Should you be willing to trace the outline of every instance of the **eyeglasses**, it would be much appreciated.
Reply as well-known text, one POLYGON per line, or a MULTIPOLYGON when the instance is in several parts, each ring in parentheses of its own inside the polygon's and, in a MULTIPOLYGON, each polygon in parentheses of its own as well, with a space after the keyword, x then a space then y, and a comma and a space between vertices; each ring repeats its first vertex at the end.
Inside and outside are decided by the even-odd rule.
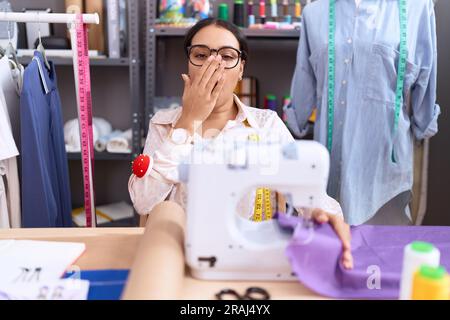
POLYGON ((232 47, 222 47, 218 49, 211 49, 205 45, 194 45, 187 48, 187 54, 190 62, 195 66, 202 66, 212 54, 214 52, 222 57, 222 60, 225 64, 225 69, 230 69, 235 68, 238 64, 242 56, 242 52, 232 47))

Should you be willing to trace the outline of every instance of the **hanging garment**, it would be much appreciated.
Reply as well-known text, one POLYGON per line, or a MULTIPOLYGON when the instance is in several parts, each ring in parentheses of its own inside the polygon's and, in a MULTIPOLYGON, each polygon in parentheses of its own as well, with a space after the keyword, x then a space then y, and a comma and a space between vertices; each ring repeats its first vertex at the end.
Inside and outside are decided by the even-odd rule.
POLYGON ((7 200, 6 189, 4 183, 4 171, 2 165, 2 161, 0 161, 0 228, 8 228, 10 227, 8 211, 7 200))
POLYGON ((5 98, 1 89, 0 91, 0 160, 6 159, 8 158, 17 156, 19 154, 13 135, 10 122, 8 110, 6 104, 5 98))
POLYGON ((345 269, 341 264, 342 244, 335 232, 329 224, 319 225, 315 223, 313 229, 304 228, 301 217, 291 217, 281 214, 277 217, 281 226, 295 229, 293 236, 285 251, 292 267, 300 282, 320 295, 336 298, 398 299, 404 248, 407 244, 417 240, 429 242, 436 246, 441 252, 441 265, 450 270, 450 227, 406 226, 372 226, 364 225, 351 228, 351 242, 354 268, 350 270, 345 269))
POLYGON ((0 59, 0 89, 3 93, 5 101, 5 106, 8 114, 14 140, 18 149, 20 150, 20 95, 22 87, 24 69, 22 65, 17 65, 5 56, 0 59))
POLYGON ((50 62, 51 70, 46 69, 43 59, 42 54, 36 51, 32 60, 25 70, 23 87, 20 100, 21 114, 22 164, 22 221, 23 227, 67 227, 72 225, 71 218, 71 201, 67 157, 64 144, 63 125, 61 110, 61 104, 57 84, 56 74, 54 65, 50 62))
POLYGON ((20 184, 18 174, 18 169, 16 156, 11 158, 0 160, 0 185, 0 202, 5 202, 0 204, 0 228, 20 228, 21 226, 20 190, 20 184))
POLYGON ((17 145, 20 144, 20 127, 19 110, 20 112, 19 100, 23 71, 22 66, 16 66, 12 71, 8 57, 3 57, 0 61, 0 173, 1 177, 0 196, 0 228, 21 228, 20 190, 17 160, 18 153, 17 145))

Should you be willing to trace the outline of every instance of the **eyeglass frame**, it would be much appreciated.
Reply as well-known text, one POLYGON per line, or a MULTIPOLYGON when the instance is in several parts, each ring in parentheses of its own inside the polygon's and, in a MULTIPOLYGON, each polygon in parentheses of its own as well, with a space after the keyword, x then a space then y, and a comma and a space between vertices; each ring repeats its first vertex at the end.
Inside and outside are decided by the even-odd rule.
POLYGON ((225 49, 232 49, 238 52, 238 58, 235 66, 231 67, 225 67, 225 69, 234 69, 239 63, 241 59, 242 61, 243 56, 245 56, 245 52, 230 46, 227 46, 221 47, 217 49, 212 49, 207 46, 208 45, 199 44, 197 45, 192 45, 187 47, 186 50, 186 54, 189 61, 192 65, 199 67, 203 66, 203 63, 202 65, 198 65, 193 63, 190 58, 190 53, 192 48, 197 47, 202 47, 206 48, 210 50, 210 57, 214 51, 215 53, 216 51, 216 56, 220 50, 225 49))

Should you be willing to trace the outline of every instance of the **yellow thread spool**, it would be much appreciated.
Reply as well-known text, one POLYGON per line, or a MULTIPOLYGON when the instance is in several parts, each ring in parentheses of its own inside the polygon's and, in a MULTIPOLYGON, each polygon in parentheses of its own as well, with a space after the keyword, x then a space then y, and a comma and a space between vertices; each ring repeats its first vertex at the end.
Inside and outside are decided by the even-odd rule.
POLYGON ((295 17, 299 18, 301 15, 301 5, 300 1, 296 1, 295 4, 295 17))
POLYGON ((413 281, 412 298, 414 300, 450 300, 450 278, 443 267, 431 267, 427 265, 422 265, 419 269, 414 275, 413 281))

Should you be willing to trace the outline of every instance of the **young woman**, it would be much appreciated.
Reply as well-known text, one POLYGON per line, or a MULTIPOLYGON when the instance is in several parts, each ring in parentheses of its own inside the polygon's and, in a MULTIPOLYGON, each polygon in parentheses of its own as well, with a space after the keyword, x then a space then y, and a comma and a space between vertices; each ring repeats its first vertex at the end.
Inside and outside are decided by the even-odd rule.
MULTIPOLYGON (((190 150, 193 142, 206 138, 215 139, 233 130, 248 127, 259 129, 270 129, 271 134, 276 135, 284 142, 295 141, 275 111, 252 108, 244 105, 233 92, 237 84, 242 78, 244 67, 247 61, 248 46, 244 37, 236 26, 226 21, 210 18, 202 20, 190 29, 185 37, 184 48, 187 54, 188 74, 181 75, 184 81, 183 106, 179 108, 157 112, 150 122, 144 153, 151 156, 154 162, 147 175, 139 178, 133 174, 129 181, 129 190, 131 199, 137 212, 142 215, 148 214, 156 204, 167 199, 177 202, 184 208, 186 201, 185 185, 179 182, 177 167, 181 155, 190 150)), ((322 223, 328 222, 332 224, 343 243, 343 265, 347 268, 352 268, 352 262, 350 247, 350 234, 348 225, 344 222, 339 204, 329 196, 323 207, 314 209, 312 214, 315 220, 322 223)), ((254 210, 243 205, 238 210, 248 211, 238 213, 250 217, 254 210)))

